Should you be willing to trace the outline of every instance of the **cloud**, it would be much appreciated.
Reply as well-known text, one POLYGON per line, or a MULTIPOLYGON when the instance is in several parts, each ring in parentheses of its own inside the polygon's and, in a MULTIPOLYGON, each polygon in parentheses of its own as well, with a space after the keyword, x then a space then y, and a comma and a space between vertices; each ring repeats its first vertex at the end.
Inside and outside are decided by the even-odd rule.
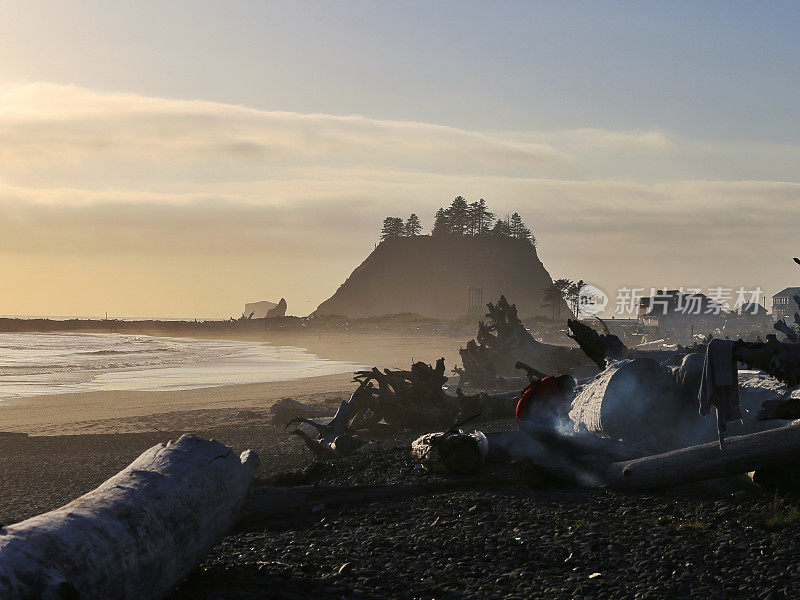
POLYGON ((515 141, 499 136, 424 123, 380 120, 359 116, 341 116, 256 110, 218 103, 145 97, 133 94, 98 93, 76 87, 38 84, 8 87, 0 96, 0 135, 5 142, 0 149, 0 169, 8 175, 20 167, 45 169, 59 163, 80 167, 82 161, 97 161, 118 168, 115 161, 136 161, 136 167, 168 161, 173 165, 216 163, 232 175, 251 177, 254 172, 285 166, 304 165, 390 167, 436 172, 535 172, 541 166, 568 158, 547 144, 515 141))
MULTIPOLYGON (((792 180, 800 153, 796 146, 761 143, 726 143, 684 139, 658 130, 625 132, 586 128, 548 132, 477 132, 429 124, 343 116, 266 111, 215 103, 96 92, 71 86, 38 84, 7 86, 0 94, 0 258, 47 272, 62 261, 127 265, 136 257, 143 296, 158 278, 154 274, 170 256, 189 272, 204 274, 211 262, 238 274, 231 288, 210 292, 206 310, 213 311, 242 290, 265 289, 265 298, 286 295, 291 302, 323 301, 372 248, 383 216, 418 213, 429 229, 434 211, 460 193, 473 200, 483 196, 496 213, 519 211, 538 237, 541 257, 553 275, 587 279, 609 291, 619 286, 761 285, 767 289, 788 286, 794 270, 779 259, 792 251, 780 242, 795 237, 800 184, 792 180)), ((0 306, 0 313, 55 312, 45 307, 0 306)), ((197 294, 191 282, 171 278, 187 294, 197 294)), ((25 297, 21 292, 4 298, 6 303, 25 297)), ((22 278, 8 289, 25 289, 22 278)), ((160 314, 181 314, 165 306, 160 314)), ((26 297, 24 306, 40 300, 26 297)))

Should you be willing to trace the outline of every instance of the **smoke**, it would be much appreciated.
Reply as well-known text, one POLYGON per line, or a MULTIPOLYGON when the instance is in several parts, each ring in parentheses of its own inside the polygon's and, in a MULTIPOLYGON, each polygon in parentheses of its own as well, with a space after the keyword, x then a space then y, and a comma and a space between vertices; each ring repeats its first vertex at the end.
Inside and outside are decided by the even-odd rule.
POLYGON ((538 468, 550 474, 554 479, 586 487, 598 487, 602 485, 602 475, 607 465, 604 452, 596 452, 597 442, 604 443, 586 432, 576 433, 572 422, 567 418, 551 413, 540 413, 529 419, 521 422, 518 431, 488 434, 491 453, 513 459, 528 458, 538 468))

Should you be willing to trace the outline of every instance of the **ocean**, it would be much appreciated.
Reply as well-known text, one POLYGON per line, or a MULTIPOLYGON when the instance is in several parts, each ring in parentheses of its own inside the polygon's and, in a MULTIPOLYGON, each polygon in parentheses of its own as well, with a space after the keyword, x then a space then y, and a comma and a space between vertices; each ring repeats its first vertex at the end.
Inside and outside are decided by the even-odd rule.
POLYGON ((235 384, 296 380, 308 377, 350 372, 360 365, 324 359, 302 348, 257 342, 163 337, 127 334, 103 333, 2 333, 0 337, 0 399, 50 394, 72 393, 105 390, 130 390, 153 391, 183 390, 235 384))

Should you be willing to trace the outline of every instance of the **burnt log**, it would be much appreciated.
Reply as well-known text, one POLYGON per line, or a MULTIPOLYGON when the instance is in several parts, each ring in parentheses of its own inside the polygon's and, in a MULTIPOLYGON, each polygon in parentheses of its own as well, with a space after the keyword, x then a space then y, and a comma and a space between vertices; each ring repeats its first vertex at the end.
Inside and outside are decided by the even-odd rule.
POLYGON ((746 342, 739 340, 734 343, 733 354, 735 359, 752 369, 760 369, 791 388, 800 385, 800 344, 779 342, 774 334, 769 334, 766 342, 746 342))
POLYGON ((797 335, 795 331, 782 319, 781 319, 774 324, 774 329, 782 333, 793 343, 797 344, 799 340, 797 335))
POLYGON ((788 463, 778 464, 772 466, 764 467, 754 470, 752 477, 752 481, 766 491, 775 494, 785 494, 790 493, 795 494, 800 491, 800 461, 796 461, 788 463))
POLYGON ((573 435, 566 435, 551 427, 522 422, 519 430, 487 433, 489 452, 487 462, 513 462, 524 482, 533 487, 541 486, 566 485, 585 487, 596 487, 602 485, 606 469, 614 462, 630 459, 642 455, 611 440, 600 438, 585 432, 580 432, 573 435))

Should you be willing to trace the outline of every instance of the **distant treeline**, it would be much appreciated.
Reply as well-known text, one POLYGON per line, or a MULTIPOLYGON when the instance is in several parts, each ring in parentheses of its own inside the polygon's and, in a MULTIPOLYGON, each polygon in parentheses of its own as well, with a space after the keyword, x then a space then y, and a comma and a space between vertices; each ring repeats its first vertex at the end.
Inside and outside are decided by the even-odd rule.
MULTIPOLYGON (((524 223, 519 214, 515 212, 502 218, 497 218, 488 208, 486 202, 482 197, 479 201, 469 203, 461 196, 457 196, 448 208, 440 207, 436 213, 431 235, 435 237, 448 235, 467 236, 492 236, 507 237, 526 240, 535 247, 537 242, 532 232, 524 223)), ((405 221, 400 217, 386 217, 383 221, 380 239, 384 241, 391 238, 416 236, 421 234, 422 226, 418 216, 413 213, 405 221)))

